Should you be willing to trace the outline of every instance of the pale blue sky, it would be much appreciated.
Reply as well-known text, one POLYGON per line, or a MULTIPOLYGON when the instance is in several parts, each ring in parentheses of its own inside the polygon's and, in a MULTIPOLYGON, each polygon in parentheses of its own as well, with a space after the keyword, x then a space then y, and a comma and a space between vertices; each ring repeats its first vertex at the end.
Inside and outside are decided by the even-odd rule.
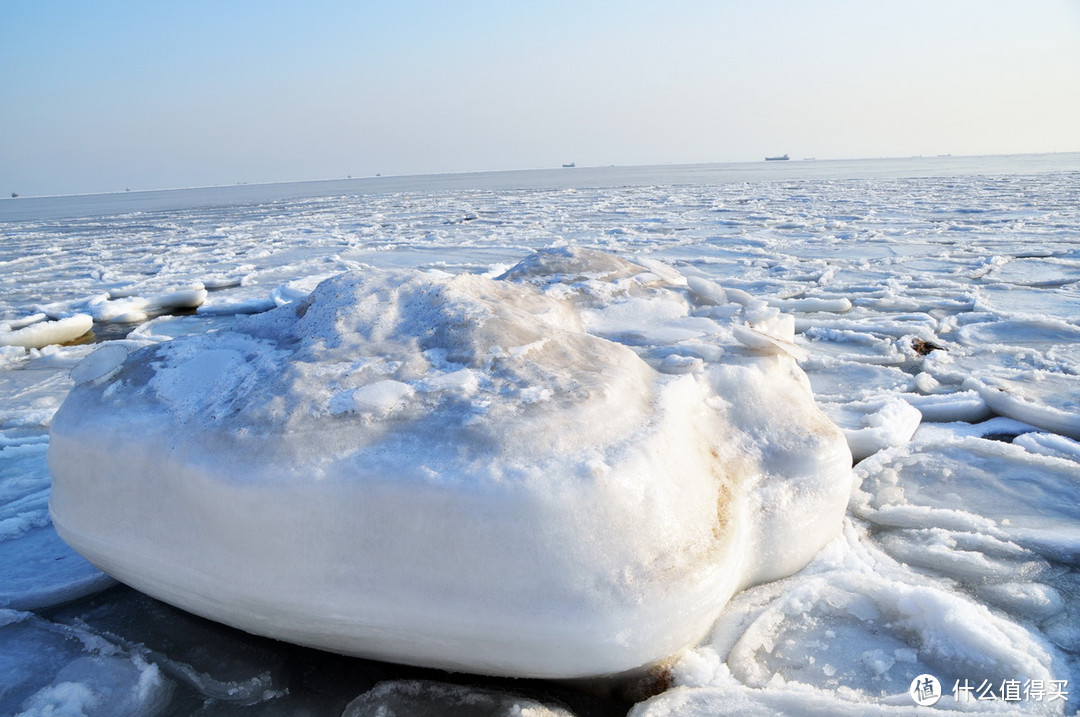
POLYGON ((586 166, 757 160, 770 153, 823 158, 1078 151, 1080 143, 1080 0, 766 0, 752 3, 717 0, 519 2, 279 2, 3 0, 0 14, 0 192, 28 195, 362 176, 558 166, 570 160, 586 166))

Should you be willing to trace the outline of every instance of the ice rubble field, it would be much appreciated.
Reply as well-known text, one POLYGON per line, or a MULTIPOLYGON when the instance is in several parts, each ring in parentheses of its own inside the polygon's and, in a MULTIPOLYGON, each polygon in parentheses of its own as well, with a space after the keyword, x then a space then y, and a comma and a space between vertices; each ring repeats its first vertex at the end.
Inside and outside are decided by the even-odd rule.
MULTIPOLYGON (((750 354, 798 359, 821 408, 840 427, 857 461, 843 531, 796 574, 736 593, 705 638, 640 687, 632 715, 911 713, 909 686, 916 674, 934 674, 946 692, 935 708, 970 712, 1073 713, 1080 640, 1080 172, 1046 174, 505 191, 456 191, 327 197, 0 225, 4 287, 0 346, 0 714, 372 714, 387 708, 444 714, 619 714, 630 706, 624 701, 554 683, 510 682, 425 671, 300 650, 201 620, 116 585, 64 545, 49 522, 49 428, 72 385, 106 378, 130 352, 182 336, 229 329, 276 306, 300 307, 319 282, 346 271, 421 269, 492 280, 540 248, 586 247, 661 269, 666 265, 713 302, 681 309, 687 317, 728 306, 731 320, 756 298, 794 318, 794 347, 754 331, 731 337, 750 354), (91 324, 98 343, 24 348, 91 324)), ((636 351, 694 341, 698 351, 648 357, 677 377, 698 371, 711 341, 661 304, 636 304, 613 294, 599 304, 602 315, 640 322, 640 335, 620 335, 636 351)), ((377 391, 343 390, 327 409, 353 415, 395 404, 404 395, 389 378, 377 391)), ((444 372, 429 379, 466 391, 471 377, 444 372)), ((108 457, 122 466, 130 446, 108 457)))

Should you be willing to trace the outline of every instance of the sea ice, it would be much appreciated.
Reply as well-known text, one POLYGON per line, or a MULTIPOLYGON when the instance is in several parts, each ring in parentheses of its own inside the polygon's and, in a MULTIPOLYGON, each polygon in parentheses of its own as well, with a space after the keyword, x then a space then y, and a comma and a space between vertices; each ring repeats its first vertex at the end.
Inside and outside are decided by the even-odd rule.
POLYGON ((557 706, 550 706, 529 698, 478 688, 426 681, 383 681, 348 704, 341 717, 382 717, 399 714, 414 717, 575 717, 568 709, 557 706))
POLYGON ((107 294, 95 297, 86 304, 95 321, 113 323, 140 323, 151 317, 172 311, 193 310, 199 307, 206 299, 208 293, 201 283, 197 286, 178 289, 146 298, 139 296, 121 296, 114 294, 107 294))
POLYGON ((977 391, 991 409, 1000 414, 1076 439, 1080 439, 1080 376, 1057 372, 1033 370, 1005 376, 1001 375, 967 379, 963 386, 977 391))
POLYGON ((822 409, 843 431, 853 455, 854 460, 859 461, 885 448, 906 443, 914 434, 923 419, 921 412, 900 396, 889 397, 838 404, 823 404, 822 409))
POLYGON ((149 664, 137 658, 132 659, 116 656, 84 656, 75 659, 60 669, 52 683, 25 699, 21 711, 14 717, 37 717, 45 715, 69 715, 83 717, 153 717, 162 713, 168 704, 172 693, 172 683, 162 676, 155 665, 149 664))
POLYGON ((1075 498, 1080 485, 1080 474, 1074 461, 1027 451, 1021 446, 976 437, 934 432, 907 445, 880 452, 855 467, 863 485, 853 498, 853 512, 884 528, 938 528, 976 532, 1013 542, 1055 562, 1075 565, 1080 559, 1080 509, 1075 498))
POLYGON ((194 689, 202 698, 234 705, 250 705, 278 698, 286 691, 279 685, 283 659, 266 646, 244 642, 244 635, 175 609, 134 591, 123 590, 103 593, 76 607, 63 607, 52 616, 52 622, 82 631, 85 639, 101 639, 117 645, 138 659, 157 666, 171 680, 194 689))
POLYGON ((653 664, 701 638, 735 590, 797 571, 838 532, 851 486, 851 456, 842 435, 814 404, 809 383, 793 359, 793 323, 765 303, 693 282, 658 262, 635 263, 593 251, 565 248, 536 253, 496 279, 465 273, 369 270, 328 279, 305 298, 201 336, 184 336, 121 356, 92 356, 72 373, 79 382, 53 420, 49 450, 53 519, 61 535, 104 571, 164 601, 252 632, 346 653, 460 670, 525 676, 574 677, 615 673, 653 664))
POLYGON ((79 629, 56 625, 29 613, 0 609, 0 689, 0 714, 33 717, 40 715, 84 715, 88 717, 153 717, 167 704, 173 683, 163 676, 156 667, 137 657, 129 657, 107 640, 90 635, 79 629))
MULTIPOLYGON (((679 687, 638 705, 629 713, 633 717, 704 717, 718 714, 785 715, 921 714, 907 693, 914 678, 922 673, 936 675, 947 694, 938 707, 970 712, 978 703, 955 700, 948 692, 955 683, 974 674, 996 685, 1017 675, 1047 683, 1063 668, 1062 656, 1037 633, 998 614, 953 589, 947 580, 929 578, 895 561, 875 547, 858 524, 848 523, 843 536, 831 543, 805 570, 790 578, 748 589, 732 600, 706 641, 680 658, 671 668, 679 687)), ((1023 705, 1027 714, 1061 714, 1061 702, 1023 705)), ((1019 707, 1001 703, 1000 708, 1019 707)))
MULTIPOLYGON (((117 420, 84 445, 110 433, 97 452, 110 453, 120 480, 127 461, 150 465, 143 439, 175 447, 185 462, 199 454, 200 426, 230 421, 248 398, 232 404, 225 393, 188 403, 186 388, 202 381, 258 395, 260 380, 294 426, 318 425, 302 407, 319 408, 320 419, 364 424, 366 432, 411 425, 409 409, 454 401, 462 421, 456 434, 511 434, 486 409, 538 416, 577 399, 599 407, 583 422, 594 437, 634 402, 608 395, 567 399, 551 386, 523 385, 514 398, 496 392, 486 365, 523 363, 558 347, 533 341, 503 342, 473 368, 437 349, 397 364, 345 341, 324 377, 276 361, 282 332, 237 338, 252 330, 241 316, 289 305, 295 312, 318 281, 345 271, 449 279, 452 274, 531 283, 543 296, 572 305, 588 334, 628 347, 674 395, 676 386, 709 385, 727 362, 740 363, 735 376, 790 360, 784 341, 810 352, 800 366, 845 428, 892 435, 856 466, 848 532, 797 575, 750 588, 726 604, 715 631, 644 682, 673 688, 635 708, 635 715, 920 714, 902 684, 916 669, 940 672, 944 694, 936 709, 1021 714, 1075 712, 1080 671, 1080 569, 1076 566, 1076 475, 1080 475, 1080 443, 1056 431, 1069 431, 1080 376, 1079 154, 1056 160, 1057 170, 1025 175, 1021 168, 1046 158, 995 158, 998 176, 910 176, 926 162, 934 169, 968 159, 850 163, 856 174, 887 169, 890 175, 866 180, 771 176, 750 182, 740 167, 735 183, 712 183, 710 169, 593 169, 570 186, 523 189, 544 172, 382 179, 1 202, 0 337, 53 330, 60 319, 127 307, 136 319, 150 299, 201 285, 208 295, 195 312, 169 310, 140 324, 93 323, 92 345, 0 345, 0 714, 67 710, 93 714, 99 696, 121 704, 144 674, 147 695, 171 693, 165 716, 339 715, 349 702, 382 681, 389 706, 417 678, 461 685, 420 691, 436 704, 495 686, 491 698, 510 707, 523 695, 579 715, 621 715, 625 705, 549 681, 522 683, 355 659, 268 640, 208 622, 120 587, 78 598, 112 583, 57 539, 45 505, 51 487, 45 460, 51 418, 74 382, 104 393, 134 367, 186 422, 168 435, 117 420), (1012 680, 1066 681, 1065 695, 962 702, 950 694, 956 679, 978 686, 983 672, 1012 680), (593 247, 633 261, 546 255, 539 272, 517 262, 537 247, 593 247), (910 437, 889 419, 899 398, 922 413, 922 423, 910 437), (226 347, 183 336, 223 331, 226 347), (793 337, 777 309, 794 316, 793 337)), ((221 498, 215 513, 163 525, 225 572, 214 556, 234 550, 257 502, 233 497, 275 493, 300 509, 309 507, 260 468, 306 451, 314 455, 333 439, 316 429, 282 447, 235 433, 252 463, 216 465, 208 443, 200 467, 233 470, 201 503, 195 490, 169 507, 204 507, 221 498), (203 541, 200 535, 212 523, 233 527, 203 541)), ((275 507, 259 528, 264 566, 302 551, 324 574, 340 574, 416 524, 339 501, 356 519, 379 522, 360 549, 323 555, 305 535, 323 527, 284 521, 275 507)), ((491 579, 492 562, 467 563, 451 554, 445 572, 420 566, 389 587, 459 601, 464 587, 491 579)), ((578 483, 624 480, 607 493, 624 497, 639 484, 642 506, 665 494, 615 469, 634 462, 580 463, 578 483)), ((567 592, 554 559, 531 562, 541 572, 521 609, 567 592)), ((433 497, 413 548, 446 541, 450 522, 433 497)), ((416 452, 401 455, 447 457, 453 442, 434 420, 416 452)), ((518 504, 549 497, 554 528, 578 514, 556 511, 573 492, 536 489, 518 504)), ((841 164, 792 163, 792 172, 826 177, 841 164)), ((461 468, 452 484, 501 502, 461 468)), ((729 391, 732 422, 756 397, 729 391)), ((323 484, 345 476, 315 464, 306 480, 323 484)), ((538 544, 563 545, 555 528, 533 529, 538 544)), ((581 644, 552 631, 551 644, 571 655, 581 644)), ((628 569, 620 584, 628 595, 645 572, 628 569)), ((602 536, 570 557, 605 553, 602 536)), ((532 435, 520 430, 521 455, 532 449, 532 435)), ((148 419, 137 402, 124 415, 148 419)))
POLYGON ((0 330, 0 346, 17 346, 27 348, 41 348, 48 345, 64 343, 76 339, 90 331, 93 321, 92 316, 85 314, 75 314, 61 319, 37 321, 18 328, 5 331, 0 330))

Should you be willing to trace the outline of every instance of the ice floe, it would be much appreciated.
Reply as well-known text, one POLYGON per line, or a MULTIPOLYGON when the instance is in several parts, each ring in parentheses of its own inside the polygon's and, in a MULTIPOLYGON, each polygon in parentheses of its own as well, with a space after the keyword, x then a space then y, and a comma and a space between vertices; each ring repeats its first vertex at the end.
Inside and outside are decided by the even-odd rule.
MULTIPOLYGON (((33 321, 6 331, 0 330, 0 346, 14 346, 28 348, 41 348, 51 344, 59 344, 77 339, 90 331, 94 319, 88 314, 75 314, 61 319, 33 321)), ((18 321, 17 326, 24 323, 18 321)))

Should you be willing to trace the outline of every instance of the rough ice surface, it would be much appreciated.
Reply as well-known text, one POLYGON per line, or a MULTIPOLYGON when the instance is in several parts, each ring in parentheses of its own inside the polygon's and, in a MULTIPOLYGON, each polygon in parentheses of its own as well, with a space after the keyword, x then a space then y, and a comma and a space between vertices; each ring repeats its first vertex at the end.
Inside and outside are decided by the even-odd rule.
MULTIPOLYGON (((1080 156, 792 163, 720 176, 708 168, 527 173, 127 194, 86 204, 81 198, 0 201, 5 291, 0 298, 0 337, 81 314, 94 319, 90 333, 66 345, 0 344, 0 609, 0 714, 95 713, 104 695, 137 715, 337 715, 364 695, 377 710, 411 690, 429 702, 477 693, 503 704, 581 715, 924 714, 907 692, 915 675, 935 674, 944 693, 933 709, 974 713, 1073 714, 1080 641, 1080 571, 1077 567, 1076 502, 1080 449, 1075 433, 1080 321, 1080 156), (58 539, 46 509, 51 479, 45 460, 53 414, 75 383, 112 382, 130 353, 175 338, 231 329, 248 314, 301 304, 320 281, 347 271, 403 270, 498 278, 531 252, 544 247, 590 247, 649 269, 661 283, 681 274, 688 315, 661 294, 578 307, 584 327, 628 348, 665 380, 698 380, 730 350, 792 357, 806 373, 822 410, 841 426, 859 460, 843 533, 796 574, 738 592, 704 639, 634 689, 594 684, 584 692, 549 681, 501 681, 343 657, 269 641, 192 616, 113 583, 58 539), (201 286, 207 293, 199 307, 147 308, 150 299, 201 286), (716 343, 707 322, 755 323, 730 343, 716 343), (795 356, 788 349, 782 315, 793 316, 795 356), (110 349, 89 360, 91 339, 110 349)), ((385 373, 382 386, 358 395, 342 385, 331 418, 369 421, 444 394, 478 398, 484 390, 480 371, 464 367, 434 372, 421 382, 385 373)), ((538 410, 557 399, 541 390, 521 392, 521 410, 538 410)), ((201 359, 224 381, 235 358, 221 352, 201 359)), ((230 410, 217 396, 203 409, 189 405, 193 423, 230 410)), ((356 372, 403 371, 355 357, 356 372)), ((183 399, 181 385, 161 385, 166 394, 183 399)))
POLYGON ((851 455, 842 435, 816 408, 805 376, 788 354, 771 343, 787 340, 775 311, 746 319, 746 305, 718 321, 711 301, 700 316, 680 274, 590 250, 562 248, 535 253, 497 279, 470 274, 370 269, 329 278, 302 300, 213 332, 159 343, 134 352, 120 365, 94 352, 72 372, 78 381, 50 425, 51 516, 61 536, 103 571, 162 600, 255 633, 346 653, 455 670, 529 677, 589 677, 650 666, 702 638, 729 596, 745 586, 796 572, 838 532, 851 486, 851 455), (749 347, 733 330, 755 324, 777 336, 749 347), (695 348, 707 336, 709 352, 695 348))
POLYGON ((532 699, 494 691, 435 682, 413 681, 395 681, 380 683, 351 702, 342 713, 342 717, 384 717, 388 715, 409 715, 415 717, 573 717, 572 713, 560 706, 550 706, 532 699))

